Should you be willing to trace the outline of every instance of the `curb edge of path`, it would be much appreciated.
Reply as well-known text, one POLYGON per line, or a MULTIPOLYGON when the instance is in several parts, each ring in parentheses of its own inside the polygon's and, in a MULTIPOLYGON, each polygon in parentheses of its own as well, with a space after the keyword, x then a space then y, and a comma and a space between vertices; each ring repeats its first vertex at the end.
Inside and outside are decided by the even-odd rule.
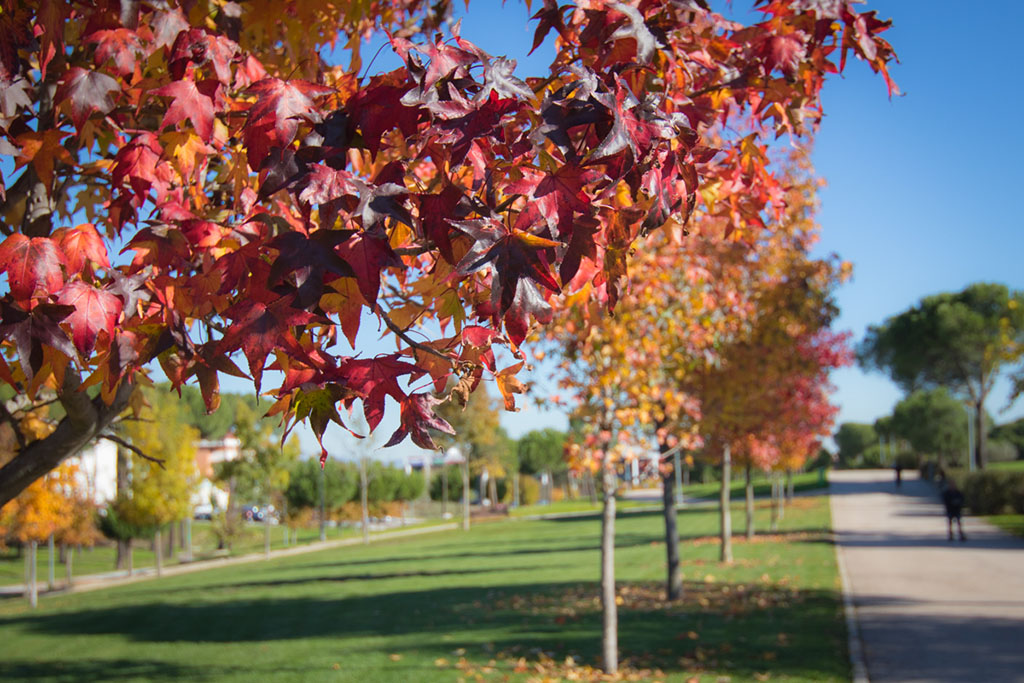
MULTIPOLYGON (((837 534, 833 530, 831 537, 835 550, 837 566, 840 580, 844 613, 847 629, 849 657, 852 669, 852 683, 869 683, 863 644, 856 615, 849 576, 847 572, 842 548, 839 542, 837 534)), ((832 506, 833 499, 830 494, 830 513, 834 513, 832 506)))

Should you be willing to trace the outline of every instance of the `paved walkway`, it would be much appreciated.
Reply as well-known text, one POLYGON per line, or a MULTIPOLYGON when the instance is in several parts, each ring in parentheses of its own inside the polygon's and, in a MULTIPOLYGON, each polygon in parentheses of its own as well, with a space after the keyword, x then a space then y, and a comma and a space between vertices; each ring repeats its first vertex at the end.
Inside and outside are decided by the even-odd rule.
POLYGON ((896 490, 891 470, 831 472, 833 522, 853 604, 867 676, 872 681, 913 681, 1024 682, 1024 540, 1000 531, 977 518, 965 517, 966 543, 947 541, 945 517, 934 486, 905 474, 902 488, 896 490))

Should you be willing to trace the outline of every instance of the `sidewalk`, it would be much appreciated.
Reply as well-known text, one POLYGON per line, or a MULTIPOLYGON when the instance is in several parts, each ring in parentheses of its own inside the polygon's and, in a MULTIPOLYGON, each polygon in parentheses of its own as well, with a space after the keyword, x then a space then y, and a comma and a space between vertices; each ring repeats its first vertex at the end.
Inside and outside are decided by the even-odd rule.
POLYGON ((841 561, 845 566, 849 593, 853 603, 867 677, 872 681, 1024 681, 1024 539, 1013 537, 974 517, 964 517, 966 543, 947 541, 945 517, 934 485, 904 474, 903 486, 897 490, 890 470, 833 471, 830 475, 833 522, 841 561))

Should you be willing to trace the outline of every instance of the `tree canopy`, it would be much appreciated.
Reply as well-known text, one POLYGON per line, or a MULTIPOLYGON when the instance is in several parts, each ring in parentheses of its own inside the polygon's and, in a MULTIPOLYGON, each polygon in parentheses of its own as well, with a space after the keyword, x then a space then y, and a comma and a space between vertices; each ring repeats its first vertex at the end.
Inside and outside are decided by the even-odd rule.
POLYGON ((434 446, 431 432, 449 428, 434 412, 438 391, 454 376, 462 397, 484 378, 494 379, 512 408, 520 363, 497 367, 496 347, 516 355, 532 324, 550 320, 552 296, 573 291, 614 307, 635 239, 667 225, 684 226, 699 203, 734 229, 759 225, 782 190, 764 150, 769 139, 811 131, 823 117, 819 95, 827 73, 842 70, 851 54, 887 78, 892 49, 880 35, 889 25, 849 0, 763 0, 758 19, 746 25, 727 19, 701 1, 557 4, 549 0, 537 11, 535 45, 553 39, 558 51, 548 73, 517 76, 513 59, 491 55, 446 27, 452 3, 404 0, 278 5, 269 2, 93 3, 6 0, 3 6, 4 45, 0 57, 0 152, 17 170, 0 181, 0 267, 9 287, 0 299, 0 380, 29 396, 56 395, 68 414, 52 435, 24 448, 0 471, 1 504, 101 432, 123 410, 147 365, 156 360, 174 386, 198 381, 208 410, 217 409, 220 373, 250 378, 257 391, 268 391, 287 424, 306 419, 317 435, 359 401, 370 429, 378 428, 389 402, 397 405, 401 423, 388 442, 434 446), (382 32, 405 66, 387 73, 370 73, 358 53, 362 38, 382 32), (358 327, 371 317, 396 345, 392 353, 359 354, 358 327), (349 65, 330 64, 328 54, 340 44, 353 51, 349 65), (281 370, 269 388, 263 382, 266 369, 281 370))
POLYGON ((859 361, 864 368, 882 370, 907 392, 927 388, 944 387, 971 403, 975 412, 976 442, 973 446, 977 463, 983 467, 985 450, 984 403, 996 380, 1003 370, 1018 363, 1024 353, 1024 292, 1009 290, 1005 285, 992 283, 975 283, 958 292, 926 297, 913 307, 887 319, 882 325, 870 327, 858 350, 859 361))
POLYGON ((845 465, 849 465, 869 447, 876 444, 878 440, 878 436, 872 424, 847 422, 839 425, 834 437, 838 450, 838 460, 845 465))

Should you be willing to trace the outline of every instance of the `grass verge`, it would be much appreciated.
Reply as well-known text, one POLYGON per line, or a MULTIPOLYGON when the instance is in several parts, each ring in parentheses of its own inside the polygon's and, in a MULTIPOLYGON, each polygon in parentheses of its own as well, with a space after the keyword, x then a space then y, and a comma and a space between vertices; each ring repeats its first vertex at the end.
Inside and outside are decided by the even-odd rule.
MULTIPOLYGON (((599 523, 592 518, 539 521, 513 521, 478 525, 470 533, 448 532, 339 549, 162 579, 89 593, 49 596, 32 612, 20 599, 0 602, 0 642, 4 643, 0 680, 380 681, 591 680, 599 660, 600 612, 596 596, 599 523)), ((829 513, 826 498, 806 497, 792 502, 777 534, 735 541, 735 564, 724 567, 717 562, 716 513, 690 509, 679 514, 687 595, 679 604, 664 604, 661 593, 665 554, 659 513, 624 514, 617 522, 617 575, 620 591, 620 643, 627 679, 672 681, 767 680, 783 677, 789 681, 848 680, 849 673, 834 551, 827 539, 829 513)), ((763 503, 758 510, 758 524, 766 526, 768 511, 763 503)))

